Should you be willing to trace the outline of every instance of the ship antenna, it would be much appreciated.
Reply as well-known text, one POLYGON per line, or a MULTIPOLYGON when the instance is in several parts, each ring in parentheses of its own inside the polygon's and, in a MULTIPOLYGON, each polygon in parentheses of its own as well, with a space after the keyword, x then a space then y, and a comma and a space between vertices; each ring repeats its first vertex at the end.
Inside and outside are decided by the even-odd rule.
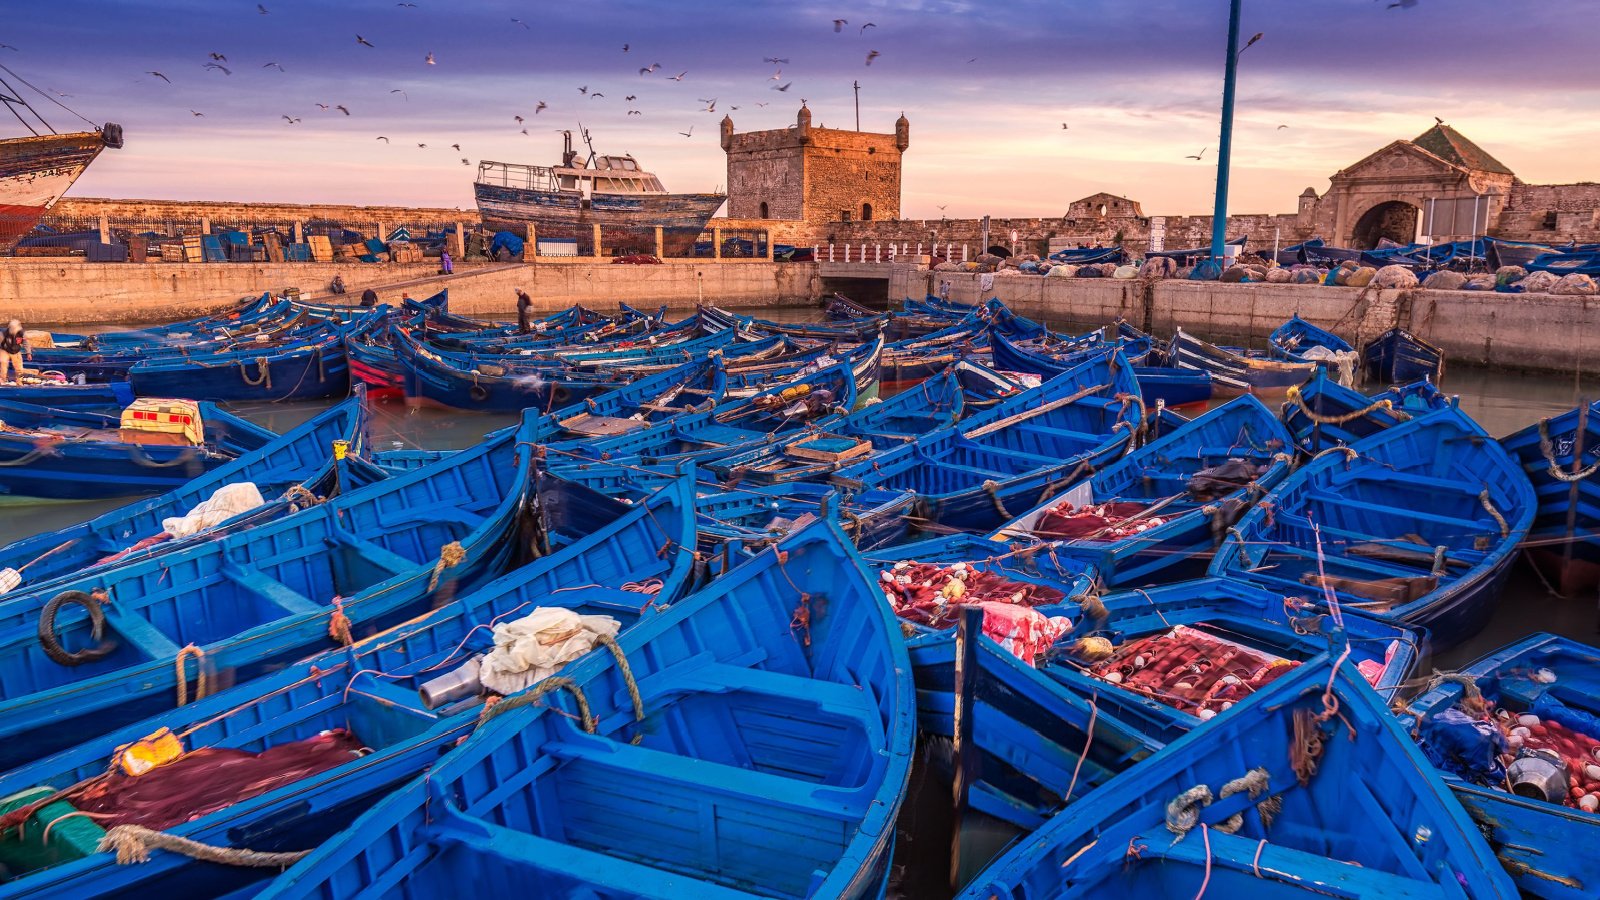
MULTIPOLYGON (((53 134, 58 133, 54 127, 8 82, 0 77, 0 83, 8 93, 0 94, 0 100, 35 136, 40 133, 22 117, 16 108, 17 104, 30 113, 53 134)), ((98 130, 99 126, 47 92, 28 81, 5 65, 0 64, 0 70, 60 108, 70 113, 98 130)))
POLYGON ((586 167, 592 167, 596 158, 596 154, 594 150, 590 133, 579 121, 579 129, 582 139, 589 149, 589 156, 586 162, 586 167))

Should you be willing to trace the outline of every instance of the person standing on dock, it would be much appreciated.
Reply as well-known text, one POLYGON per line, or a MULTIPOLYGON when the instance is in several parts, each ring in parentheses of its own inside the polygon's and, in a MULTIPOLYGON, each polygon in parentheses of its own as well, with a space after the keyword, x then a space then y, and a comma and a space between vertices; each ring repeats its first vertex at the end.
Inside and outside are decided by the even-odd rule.
POLYGON ((372 287, 365 289, 361 297, 360 306, 364 308, 374 308, 378 303, 378 294, 372 287))
POLYGON ((445 275, 449 275, 453 274, 453 265, 451 257, 447 250, 441 253, 441 274, 445 275))
POLYGON ((28 346, 25 331, 18 320, 13 319, 8 323, 3 334, 0 334, 0 383, 5 383, 7 372, 14 368, 15 372, 12 376, 16 384, 20 385, 24 366, 24 354, 31 356, 31 351, 28 346))
POLYGON ((517 297, 517 307, 518 329, 520 334, 527 334, 531 332, 530 319, 530 314, 532 303, 531 298, 523 289, 518 289, 516 293, 517 297))

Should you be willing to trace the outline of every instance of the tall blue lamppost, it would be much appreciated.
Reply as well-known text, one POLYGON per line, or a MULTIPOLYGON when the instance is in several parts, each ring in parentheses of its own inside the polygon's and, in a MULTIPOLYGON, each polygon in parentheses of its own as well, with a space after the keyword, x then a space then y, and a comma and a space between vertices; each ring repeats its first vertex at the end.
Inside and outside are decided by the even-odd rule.
POLYGON ((1237 78, 1237 68, 1242 0, 1230 0, 1230 8, 1220 137, 1217 161, 1217 178, 1209 258, 1204 265, 1206 276, 1213 278, 1220 276, 1224 252, 1234 107, 1237 78))

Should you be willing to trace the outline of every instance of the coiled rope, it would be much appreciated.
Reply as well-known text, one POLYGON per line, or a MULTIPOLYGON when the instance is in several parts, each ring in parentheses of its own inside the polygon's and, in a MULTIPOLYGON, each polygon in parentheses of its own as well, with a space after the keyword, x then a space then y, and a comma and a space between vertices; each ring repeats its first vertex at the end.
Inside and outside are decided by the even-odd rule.
POLYGON ((1538 423, 1538 432, 1540 440, 1540 450, 1548 466, 1547 472, 1552 478, 1565 483, 1574 483, 1587 479, 1600 469, 1600 458, 1586 468, 1573 472, 1565 472, 1560 469, 1554 454, 1553 444, 1549 432, 1549 418, 1541 418, 1538 423))
POLYGON ((441 546, 440 555, 433 568, 427 590, 431 593, 437 586, 444 569, 458 565, 465 558, 465 550, 459 541, 453 541, 441 546))
POLYGON ((205 653, 203 649, 192 643, 180 649, 175 658, 177 706, 182 707, 188 703, 188 681, 184 662, 191 657, 196 660, 196 680, 195 701, 202 699, 208 694, 209 684, 205 668, 205 653))
POLYGON ((263 852, 246 849, 215 846, 133 824, 114 826, 101 838, 97 847, 97 852, 115 852, 118 865, 149 862, 149 851, 153 849, 167 850, 197 860, 235 866, 265 868, 287 868, 306 856, 311 851, 279 852, 263 852))
POLYGON ((596 723, 591 714, 587 697, 579 686, 567 676, 551 676, 536 684, 532 689, 484 707, 477 722, 480 726, 497 716, 525 706, 534 705, 546 695, 557 690, 566 690, 574 697, 579 709, 580 720, 585 731, 591 734, 596 733, 596 723))
POLYGON ((257 368, 257 377, 251 378, 246 360, 240 360, 238 364, 242 380, 249 386, 264 386, 268 390, 272 389, 270 366, 268 357, 258 357, 255 361, 257 368))
MULTIPOLYGON (((1224 784, 1218 793, 1218 798, 1223 799, 1242 792, 1247 792, 1252 800, 1258 799, 1270 787, 1270 775, 1264 767, 1257 767, 1250 770, 1245 774, 1224 784)), ((1216 826, 1217 830, 1229 834, 1237 833, 1244 823, 1243 812, 1235 814, 1216 826)))
POLYGON ((322 503, 325 498, 318 497, 313 492, 301 485, 291 485, 279 500, 288 502, 291 511, 303 510, 322 503))
POLYGON ((1200 809, 1213 803, 1214 797, 1209 787, 1203 784, 1194 786, 1182 792, 1166 804, 1165 823, 1167 829, 1176 835, 1176 840, 1182 840, 1199 822, 1200 809))

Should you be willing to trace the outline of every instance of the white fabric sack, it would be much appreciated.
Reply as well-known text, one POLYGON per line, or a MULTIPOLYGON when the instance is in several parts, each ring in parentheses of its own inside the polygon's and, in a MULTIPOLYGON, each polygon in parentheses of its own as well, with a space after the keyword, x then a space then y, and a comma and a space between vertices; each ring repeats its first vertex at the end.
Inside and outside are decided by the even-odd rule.
POLYGON ((595 647, 600 636, 614 637, 620 629, 620 622, 608 616, 580 615, 566 608, 554 607, 539 607, 525 617, 493 627, 494 649, 483 657, 479 679, 486 689, 502 694, 509 694, 526 689, 558 671, 566 664, 588 653, 595 647))
POLYGON ((239 482, 221 487, 184 516, 164 519, 162 523, 164 531, 176 538, 188 537, 215 526, 239 514, 264 505, 265 501, 256 485, 250 482, 239 482))

